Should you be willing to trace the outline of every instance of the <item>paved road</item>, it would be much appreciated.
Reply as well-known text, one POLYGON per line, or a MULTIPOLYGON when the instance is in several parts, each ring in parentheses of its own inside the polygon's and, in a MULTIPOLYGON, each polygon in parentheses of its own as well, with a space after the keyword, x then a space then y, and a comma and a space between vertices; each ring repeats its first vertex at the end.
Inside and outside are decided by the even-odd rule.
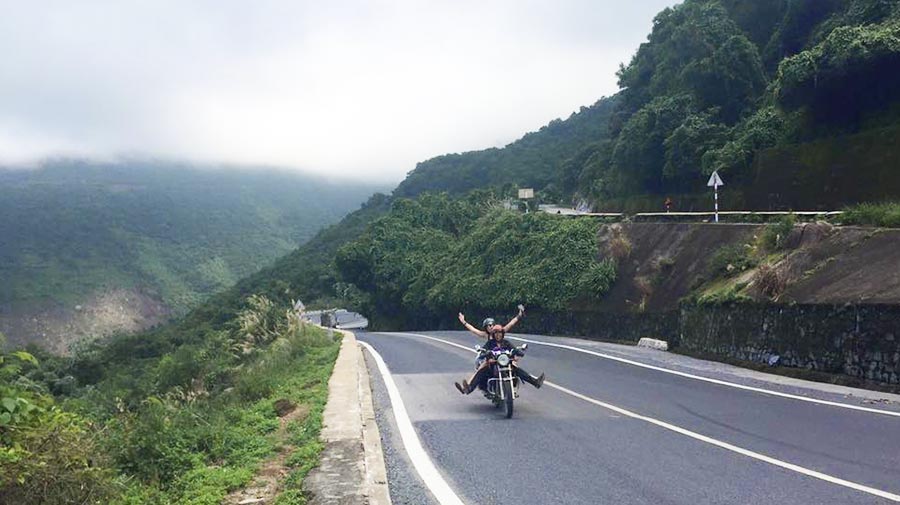
MULTIPOLYGON (((900 495, 900 417, 851 410, 737 389, 558 348, 531 344, 524 366, 535 375, 545 370, 549 382, 585 396, 581 399, 546 384, 540 391, 524 385, 513 420, 506 419, 477 393, 463 398, 451 384, 471 372, 473 353, 447 344, 409 334, 357 333, 358 340, 369 344, 382 356, 396 384, 422 446, 455 493, 466 503, 479 503, 742 504, 854 504, 895 503, 890 499, 852 488, 858 486, 900 495), (590 398, 647 418, 641 420, 590 402, 590 398), (801 473, 820 472, 832 482, 801 473), (774 465, 775 461, 798 466, 792 470, 774 465), (734 450, 751 451, 763 459, 741 454, 734 450), (710 437, 704 442, 684 433, 710 437)), ((386 447, 391 492, 395 503, 431 503, 404 452, 384 383, 369 357, 380 427, 386 447)), ((434 332, 423 334, 471 347, 478 341, 464 332, 434 332)), ((560 342, 550 337, 533 337, 548 342, 560 342)))

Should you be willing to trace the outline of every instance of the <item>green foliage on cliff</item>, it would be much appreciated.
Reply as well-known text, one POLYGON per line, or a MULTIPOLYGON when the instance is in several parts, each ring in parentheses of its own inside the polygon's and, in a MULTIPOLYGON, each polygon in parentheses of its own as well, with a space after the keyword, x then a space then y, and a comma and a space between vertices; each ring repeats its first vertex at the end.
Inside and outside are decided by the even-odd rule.
POLYGON ((425 194, 415 200, 396 200, 389 214, 373 223, 360 238, 341 247, 335 262, 343 279, 355 285, 367 295, 363 309, 376 316, 416 318, 416 314, 451 314, 466 306, 493 308, 513 306, 518 303, 550 310, 563 310, 578 296, 601 298, 615 279, 615 265, 597 258, 597 223, 589 220, 574 220, 541 213, 524 214, 501 209, 490 193, 478 193, 463 199, 453 199, 445 195, 425 194))
MULTIPOLYGON (((477 187, 532 186, 563 201, 587 199, 606 208, 629 206, 629 202, 657 201, 659 196, 679 195, 682 203, 705 191, 706 176, 718 169, 729 182, 729 191, 743 191, 767 184, 756 180, 754 170, 768 170, 768 166, 753 166, 760 150, 794 145, 897 124, 900 117, 900 10, 895 0, 688 0, 657 14, 647 41, 619 72, 620 93, 564 120, 558 120, 504 148, 441 156, 421 163, 396 190, 398 196, 412 196, 428 190, 461 193, 477 187)), ((815 190, 826 191, 834 184, 822 179, 815 190)), ((810 205, 804 200, 774 206, 810 205)), ((825 159, 825 166, 843 166, 825 159)), ((644 203, 632 205, 647 210, 644 203)))
POLYGON ((836 27, 823 41, 800 53, 785 59, 780 65, 774 88, 779 103, 790 109, 805 107, 818 119, 824 119, 832 123, 848 123, 855 126, 862 114, 881 108, 895 100, 900 92, 900 19, 895 18, 883 23, 836 27))
MULTIPOLYGON (((705 175, 720 169, 734 188, 754 184, 750 166, 760 149, 859 131, 875 116, 883 116, 900 102, 900 11, 896 2, 881 0, 843 0, 738 2, 730 0, 687 0, 682 4, 664 10, 655 18, 652 33, 628 65, 619 70, 620 98, 612 123, 611 156, 599 164, 583 163, 583 171, 591 173, 596 181, 582 186, 579 191, 597 201, 630 195, 671 194, 704 191, 705 175)), ((881 121, 881 125, 896 123, 895 115, 881 121)))

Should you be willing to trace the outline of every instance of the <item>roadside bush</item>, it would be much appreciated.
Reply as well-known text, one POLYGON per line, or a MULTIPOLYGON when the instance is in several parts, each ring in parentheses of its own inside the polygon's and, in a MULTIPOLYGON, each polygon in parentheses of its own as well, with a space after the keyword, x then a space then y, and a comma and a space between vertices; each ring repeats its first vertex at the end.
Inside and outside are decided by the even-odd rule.
POLYGON ((112 474, 105 466, 102 455, 97 452, 89 423, 78 415, 62 411, 50 396, 35 393, 10 385, 24 370, 38 363, 29 353, 16 352, 8 355, 0 355, 0 503, 83 504, 105 503, 115 490, 112 474))
POLYGON ((783 217, 777 222, 767 226, 760 237, 762 249, 771 252, 779 250, 784 248, 787 239, 796 224, 796 217, 792 214, 783 217))
POLYGON ((712 256, 707 268, 709 278, 726 277, 731 277, 756 266, 757 262, 753 257, 751 253, 751 248, 745 244, 734 244, 720 247, 712 256))
POLYGON ((593 263, 585 272, 580 279, 581 285, 583 291, 598 299, 603 297, 609 290, 615 282, 617 276, 617 272, 615 262, 609 259, 593 263))
POLYGON ((107 426, 108 437, 107 444, 119 468, 145 482, 171 482, 175 476, 199 465, 202 461, 201 455, 192 450, 193 442, 192 430, 200 420, 192 417, 184 410, 179 409, 177 405, 160 398, 152 397, 147 399, 137 412, 125 412, 107 426))
POLYGON ((880 203, 863 203, 851 207, 845 208, 841 219, 845 224, 868 225, 883 227, 900 227, 900 202, 884 202, 880 203))

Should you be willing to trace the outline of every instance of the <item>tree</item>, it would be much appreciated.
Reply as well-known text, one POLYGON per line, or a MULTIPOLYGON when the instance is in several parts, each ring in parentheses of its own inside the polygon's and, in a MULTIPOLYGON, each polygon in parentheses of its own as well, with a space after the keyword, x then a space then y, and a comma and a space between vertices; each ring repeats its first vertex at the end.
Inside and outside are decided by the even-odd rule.
POLYGON ((685 95, 675 97, 665 96, 654 99, 631 117, 620 134, 613 150, 611 170, 621 185, 617 190, 623 192, 660 192, 663 188, 662 168, 665 162, 665 141, 682 122, 684 117, 692 110, 692 99, 685 95))
POLYGON ((721 145, 729 132, 729 128, 722 124, 711 122, 711 114, 705 113, 688 115, 684 120, 664 141, 665 153, 665 165, 663 171, 663 175, 669 186, 673 189, 688 189, 702 171, 702 158, 705 153, 721 145))

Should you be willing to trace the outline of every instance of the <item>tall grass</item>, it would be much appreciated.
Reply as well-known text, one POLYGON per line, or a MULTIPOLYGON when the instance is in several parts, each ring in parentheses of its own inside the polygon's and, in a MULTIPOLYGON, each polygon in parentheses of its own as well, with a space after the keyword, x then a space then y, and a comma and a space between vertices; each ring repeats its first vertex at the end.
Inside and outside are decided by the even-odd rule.
POLYGON ((0 503, 111 503, 120 505, 217 504, 231 491, 251 481, 261 462, 286 444, 296 448, 289 462, 297 469, 295 492, 306 471, 316 464, 320 448, 316 439, 327 394, 327 383, 340 345, 323 330, 303 323, 296 314, 268 301, 265 297, 251 297, 243 310, 231 317, 230 329, 201 331, 174 327, 156 333, 116 337, 87 356, 66 360, 49 358, 41 362, 24 353, 0 354, 0 475, 0 503), (279 416, 286 414, 284 404, 300 409, 296 416, 303 436, 281 434, 279 416), (50 393, 57 377, 80 378, 56 404, 50 393), (161 350, 154 356, 142 355, 149 350, 161 350))

